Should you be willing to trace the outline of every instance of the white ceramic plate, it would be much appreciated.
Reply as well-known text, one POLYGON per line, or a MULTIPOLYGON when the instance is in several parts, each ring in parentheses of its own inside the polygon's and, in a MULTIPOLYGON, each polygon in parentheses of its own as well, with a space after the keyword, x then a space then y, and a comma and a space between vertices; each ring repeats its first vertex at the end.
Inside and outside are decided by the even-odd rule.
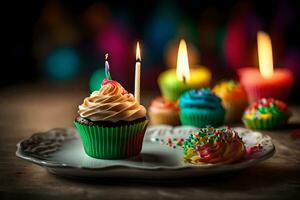
POLYGON ((16 154, 18 157, 47 168, 52 173, 64 176, 82 178, 111 178, 115 177, 120 178, 135 178, 152 179, 175 178, 186 178, 213 174, 242 169, 253 165, 269 158, 274 154, 275 148, 270 137, 261 133, 242 128, 235 128, 244 142, 247 149, 259 144, 262 146, 262 149, 250 155, 245 156, 240 162, 226 165, 217 165, 213 164, 199 165, 193 165, 183 162, 182 155, 183 155, 181 147, 172 148, 160 141, 167 141, 167 138, 185 138, 197 128, 184 126, 174 127, 162 125, 159 126, 152 126, 147 129, 141 154, 133 158, 118 160, 111 160, 95 159, 86 155, 76 130, 72 128, 64 129, 53 129, 43 133, 37 133, 17 144, 17 150, 16 154))

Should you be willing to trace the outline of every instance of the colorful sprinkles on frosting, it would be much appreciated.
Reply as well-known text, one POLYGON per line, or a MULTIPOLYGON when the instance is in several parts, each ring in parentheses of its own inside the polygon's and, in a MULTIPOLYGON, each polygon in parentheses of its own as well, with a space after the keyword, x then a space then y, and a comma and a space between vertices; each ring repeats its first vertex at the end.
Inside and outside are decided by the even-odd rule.
POLYGON ((191 133, 187 139, 176 137, 167 137, 164 139, 160 137, 156 137, 155 140, 157 142, 172 149, 183 148, 183 160, 186 162, 195 163, 193 164, 204 162, 211 163, 217 163, 216 160, 225 161, 231 159, 236 155, 227 156, 227 158, 222 154, 217 153, 217 155, 212 155, 218 151, 227 144, 232 147, 238 143, 242 144, 243 148, 237 148, 233 147, 236 151, 236 153, 241 152, 245 152, 242 154, 246 157, 251 157, 255 154, 264 151, 263 145, 259 143, 251 146, 245 146, 242 140, 239 136, 236 131, 229 127, 219 129, 211 127, 202 128, 197 132, 191 133), (214 159, 214 161, 212 162, 211 161, 214 159))
POLYGON ((184 154, 184 161, 192 163, 200 163, 205 162, 209 163, 226 162, 230 160, 235 161, 235 158, 238 159, 244 154, 245 150, 244 144, 241 139, 238 135, 233 129, 229 128, 216 129, 212 127, 207 128, 203 128, 196 132, 191 134, 188 139, 185 140, 183 144, 184 154), (236 150, 232 150, 232 149, 227 152, 227 148, 232 148, 236 150), (228 155, 225 155, 226 151, 228 155))
POLYGON ((274 115, 282 116, 283 117, 285 116, 287 111, 287 107, 285 103, 281 101, 273 99, 274 98, 263 98, 255 102, 249 107, 246 110, 244 114, 243 118, 247 120, 260 119, 268 119, 272 117, 274 115))

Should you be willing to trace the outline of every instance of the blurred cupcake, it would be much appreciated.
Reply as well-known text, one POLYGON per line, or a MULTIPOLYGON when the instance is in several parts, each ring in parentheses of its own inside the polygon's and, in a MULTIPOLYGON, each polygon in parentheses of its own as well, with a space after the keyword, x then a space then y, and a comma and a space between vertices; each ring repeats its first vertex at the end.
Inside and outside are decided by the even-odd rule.
POLYGON ((220 126, 224 123, 225 111, 221 103, 221 99, 217 96, 208 88, 203 89, 195 90, 191 90, 184 93, 180 98, 180 102, 179 106, 180 110, 180 120, 183 125, 190 125, 198 127, 216 126, 220 126))
POLYGON ((233 80, 229 80, 231 81, 225 81, 221 82, 214 87, 213 90, 217 96, 218 95, 222 100, 222 103, 226 111, 225 120, 227 122, 231 122, 240 121, 242 117, 244 111, 248 104, 247 95, 247 94, 243 86, 233 80))
POLYGON ((272 98, 263 98, 253 103, 245 110, 243 117, 243 122, 247 128, 258 129, 266 130, 276 128, 283 125, 287 123, 288 120, 291 115, 291 113, 288 109, 286 104, 280 100, 276 100, 272 98))
POLYGON ((150 119, 152 125, 163 124, 173 125, 174 126, 179 124, 180 123, 179 114, 179 109, 177 103, 172 102, 167 100, 162 97, 156 97, 151 103, 148 109, 148 112, 150 119))
POLYGON ((198 67, 192 68, 190 70, 190 78, 188 82, 188 84, 186 84, 181 80, 178 79, 176 75, 176 69, 170 69, 163 72, 159 75, 158 79, 158 83, 162 96, 166 99, 172 101, 177 101, 184 92, 193 89, 198 89, 202 88, 207 87, 210 85, 211 75, 210 71, 206 68, 197 66, 198 67))
POLYGON ((138 103, 133 95, 129 93, 116 81, 105 79, 102 83, 101 88, 97 91, 93 92, 89 97, 85 98, 83 103, 79 107, 79 116, 75 119, 74 123, 80 135, 86 154, 95 158, 116 159, 134 156, 140 153, 142 146, 145 130, 147 125, 146 114, 146 109, 138 103))

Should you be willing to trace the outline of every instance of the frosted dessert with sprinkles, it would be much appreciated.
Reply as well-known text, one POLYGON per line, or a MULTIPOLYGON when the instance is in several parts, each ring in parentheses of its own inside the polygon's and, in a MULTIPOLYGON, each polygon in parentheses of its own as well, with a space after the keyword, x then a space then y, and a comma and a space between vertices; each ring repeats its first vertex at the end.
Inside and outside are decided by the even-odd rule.
POLYGON ((241 121, 242 116, 244 111, 248 104, 247 94, 245 90, 242 85, 237 82, 233 80, 229 80, 231 81, 223 81, 219 83, 213 88, 213 92, 217 95, 222 99, 222 104, 226 111, 225 118, 225 122, 229 122, 229 123, 237 121, 241 121))
POLYGON ((211 89, 207 88, 203 88, 201 89, 196 89, 190 90, 181 95, 180 100, 179 106, 180 110, 180 118, 182 125, 188 125, 198 127, 200 128, 210 126, 219 126, 223 125, 225 115, 225 111, 222 105, 222 100, 216 95, 214 93, 211 89))
POLYGON ((130 157, 138 155, 141 151, 144 137, 148 121, 146 118, 146 108, 140 104, 132 94, 127 92, 117 81, 104 79, 102 83, 101 87, 98 91, 94 91, 90 96, 84 99, 82 104, 78 108, 78 115, 75 120, 74 123, 80 135, 86 154, 94 158, 103 159, 117 159, 130 157))
POLYGON ((247 128, 256 129, 260 129, 264 130, 273 129, 283 125, 286 124, 291 114, 286 104, 282 101, 271 98, 263 98, 251 104, 245 111, 243 115, 243 122, 247 128))
POLYGON ((185 140, 183 144, 184 161, 194 164, 208 164, 206 163, 215 164, 227 164, 231 163, 236 162, 242 159, 246 152, 245 146, 242 140, 235 131, 229 128, 216 129, 212 127, 207 128, 203 128, 196 132, 191 134, 188 139, 185 140))
POLYGON ((178 103, 174 102, 168 100, 163 97, 156 97, 151 103, 148 109, 148 112, 150 119, 152 125, 164 124, 173 125, 173 126, 181 124, 180 123, 179 114, 179 110, 178 103))

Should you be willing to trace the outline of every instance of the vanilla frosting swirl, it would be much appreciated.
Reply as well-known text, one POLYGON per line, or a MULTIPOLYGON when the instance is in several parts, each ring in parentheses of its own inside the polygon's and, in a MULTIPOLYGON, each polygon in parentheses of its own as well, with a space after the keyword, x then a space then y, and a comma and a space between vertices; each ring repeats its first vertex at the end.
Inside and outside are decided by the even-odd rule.
POLYGON ((146 116, 146 109, 136 101, 135 97, 130 93, 127 92, 118 82, 110 80, 104 80, 101 87, 99 91, 95 91, 88 97, 84 99, 83 103, 79 106, 79 110, 78 112, 81 117, 89 119, 92 121, 108 121, 112 122, 123 121, 132 121, 146 116))

